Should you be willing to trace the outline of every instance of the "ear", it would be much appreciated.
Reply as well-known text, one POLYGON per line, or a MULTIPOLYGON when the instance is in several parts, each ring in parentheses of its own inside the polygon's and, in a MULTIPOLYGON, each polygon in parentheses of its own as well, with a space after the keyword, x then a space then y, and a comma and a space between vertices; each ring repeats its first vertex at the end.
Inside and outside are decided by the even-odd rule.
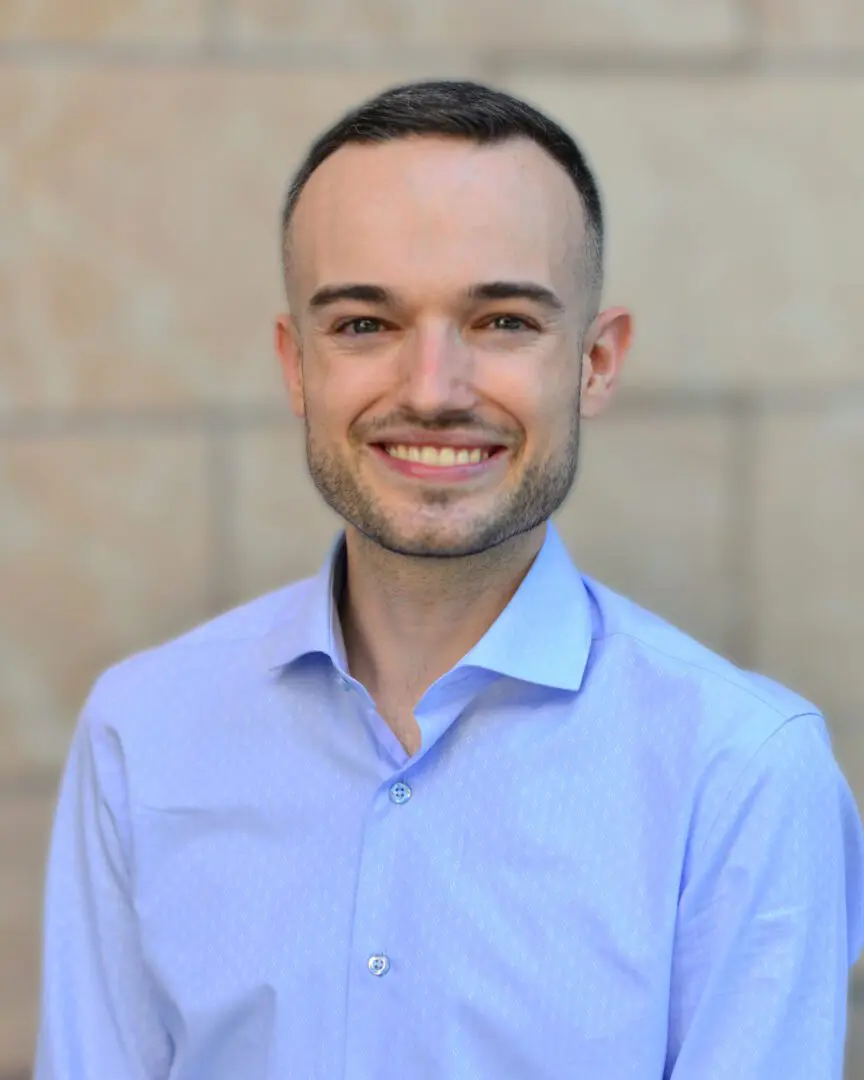
POLYGON ((275 347, 289 395, 292 410, 297 417, 301 418, 305 417, 305 397, 303 387, 302 350, 298 328, 293 318, 288 314, 278 316, 275 327, 275 347))
POLYGON ((586 419, 598 415, 609 403, 616 388, 622 367, 628 353, 632 337, 633 321, 629 310, 620 307, 605 310, 598 315, 592 323, 586 335, 583 351, 581 381, 581 416, 586 419))

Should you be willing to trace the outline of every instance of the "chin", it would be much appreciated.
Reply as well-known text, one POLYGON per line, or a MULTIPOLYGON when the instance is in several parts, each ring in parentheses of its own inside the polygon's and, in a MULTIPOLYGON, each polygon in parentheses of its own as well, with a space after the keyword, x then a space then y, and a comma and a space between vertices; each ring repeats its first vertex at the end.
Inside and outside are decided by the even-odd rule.
POLYGON ((460 558, 478 554, 496 545, 498 539, 490 535, 483 522, 472 523, 419 525, 415 522, 402 528, 393 522, 380 528, 361 530, 368 538, 389 552, 415 558, 460 558))
POLYGON ((421 533, 409 530, 403 532, 395 530, 383 532, 374 538, 379 545, 394 553, 412 557, 431 558, 451 558, 467 554, 471 546, 464 538, 445 533, 421 533))

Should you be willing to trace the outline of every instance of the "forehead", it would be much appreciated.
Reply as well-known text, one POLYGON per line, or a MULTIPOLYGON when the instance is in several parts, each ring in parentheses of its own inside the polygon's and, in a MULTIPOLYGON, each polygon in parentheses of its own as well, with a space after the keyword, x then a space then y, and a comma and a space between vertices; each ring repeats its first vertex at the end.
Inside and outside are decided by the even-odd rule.
POLYGON ((460 140, 421 137, 370 145, 350 144, 339 149, 313 173, 297 204, 292 229, 292 272, 301 293, 307 295, 324 282, 368 281, 402 289, 435 290, 498 279, 536 279, 564 291, 574 278, 573 267, 583 242, 583 217, 579 195, 563 168, 530 140, 515 140, 484 147, 460 140))

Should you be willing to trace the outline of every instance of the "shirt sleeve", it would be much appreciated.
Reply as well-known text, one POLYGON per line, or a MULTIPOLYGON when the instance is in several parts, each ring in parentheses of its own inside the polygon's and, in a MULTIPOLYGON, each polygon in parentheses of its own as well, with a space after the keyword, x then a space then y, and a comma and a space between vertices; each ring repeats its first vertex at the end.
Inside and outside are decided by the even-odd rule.
POLYGON ((33 1080, 162 1080, 169 1075, 171 1044, 158 1015, 153 991, 142 958, 131 894, 129 822, 122 752, 117 735, 97 722, 92 712, 85 709, 67 761, 56 811, 49 855, 45 895, 41 1010, 33 1080))
POLYGON ((787 721, 762 746, 744 770, 693 858, 681 892, 671 984, 667 1076, 671 1080, 842 1080, 849 972, 864 944, 864 836, 853 796, 832 754, 824 723, 819 716, 801 716, 787 721))

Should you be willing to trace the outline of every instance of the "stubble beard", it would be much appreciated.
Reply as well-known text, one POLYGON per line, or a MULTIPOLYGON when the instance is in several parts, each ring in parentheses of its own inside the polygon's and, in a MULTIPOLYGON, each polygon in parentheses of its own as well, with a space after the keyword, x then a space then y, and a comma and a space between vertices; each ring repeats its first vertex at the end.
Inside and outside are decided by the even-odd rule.
POLYGON ((341 456, 317 442, 308 415, 305 423, 307 466, 311 479, 327 504, 344 520, 370 541, 395 554, 418 558, 460 558, 484 553, 544 523, 559 509, 571 491, 578 471, 580 436, 579 401, 573 409, 572 423, 565 444, 554 456, 528 466, 515 489, 502 495, 492 509, 476 519, 463 518, 459 529, 455 531, 445 519, 448 506, 457 506, 466 496, 442 488, 418 491, 419 511, 440 507, 443 519, 438 525, 433 518, 424 526, 404 531, 386 515, 375 495, 341 456))

